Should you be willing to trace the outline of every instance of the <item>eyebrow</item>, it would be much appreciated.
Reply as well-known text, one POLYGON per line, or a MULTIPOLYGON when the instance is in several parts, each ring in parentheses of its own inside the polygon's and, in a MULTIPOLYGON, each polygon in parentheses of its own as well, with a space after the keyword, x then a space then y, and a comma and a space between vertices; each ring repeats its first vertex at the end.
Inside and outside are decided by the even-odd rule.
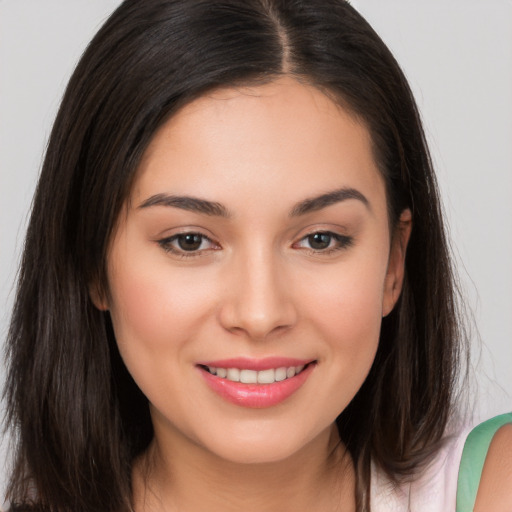
POLYGON ((172 207, 203 214, 210 216, 231 217, 231 215, 225 206, 219 203, 193 197, 189 196, 181 196, 162 194, 157 194, 150 197, 139 205, 139 208, 146 208, 154 206, 161 206, 172 207))
MULTIPOLYGON (((210 216, 217 216, 227 218, 233 217, 226 207, 220 203, 189 196, 170 195, 161 193, 152 196, 142 202, 138 207, 142 209, 157 206, 173 207, 210 216)), ((355 199, 361 202, 371 211, 371 207, 369 201, 362 193, 355 189, 351 188, 341 188, 299 202, 290 210, 290 217, 296 217, 320 210, 334 204, 348 200, 355 199)))
POLYGON ((290 216, 294 217, 320 210, 334 204, 351 199, 355 199, 361 202, 371 211, 371 207, 367 198, 359 191, 353 188, 348 188, 344 187, 315 197, 306 199, 295 205, 291 211, 290 216))

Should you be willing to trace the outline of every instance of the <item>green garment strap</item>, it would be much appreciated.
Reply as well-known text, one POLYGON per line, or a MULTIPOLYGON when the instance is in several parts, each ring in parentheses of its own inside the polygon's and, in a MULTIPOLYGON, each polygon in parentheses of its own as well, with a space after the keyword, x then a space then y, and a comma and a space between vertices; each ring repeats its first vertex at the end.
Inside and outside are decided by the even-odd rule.
POLYGON ((512 413, 508 413, 490 419, 479 425, 471 431, 466 440, 463 451, 459 470, 457 490, 456 512, 473 512, 475 501, 486 456, 491 442, 498 429, 504 425, 512 422, 512 413))

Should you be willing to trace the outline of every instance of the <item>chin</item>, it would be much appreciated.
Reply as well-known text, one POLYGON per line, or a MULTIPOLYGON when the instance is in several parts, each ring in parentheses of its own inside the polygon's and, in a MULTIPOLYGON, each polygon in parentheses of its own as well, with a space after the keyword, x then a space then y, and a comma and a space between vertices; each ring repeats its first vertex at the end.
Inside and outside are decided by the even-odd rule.
POLYGON ((216 450, 216 455, 227 462, 242 465, 269 464, 277 463, 285 460, 291 457, 301 449, 293 446, 277 446, 267 443, 255 443, 251 445, 235 443, 231 446, 216 450))
POLYGON ((280 462, 307 452, 309 447, 316 443, 327 444, 332 430, 331 426, 319 433, 311 432, 297 432, 297 424, 294 429, 267 430, 262 428, 258 435, 252 431, 252 436, 247 433, 232 433, 215 443, 211 437, 208 443, 203 444, 203 447, 221 459, 234 464, 270 464, 280 462))

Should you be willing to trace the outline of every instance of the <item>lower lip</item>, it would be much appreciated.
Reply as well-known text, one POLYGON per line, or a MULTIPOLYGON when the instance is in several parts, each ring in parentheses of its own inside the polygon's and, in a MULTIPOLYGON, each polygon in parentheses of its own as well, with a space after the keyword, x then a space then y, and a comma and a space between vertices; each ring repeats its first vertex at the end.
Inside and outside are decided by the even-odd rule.
POLYGON ((303 385, 310 375, 315 365, 311 363, 294 377, 288 378, 282 381, 269 384, 246 384, 238 382, 234 382, 227 379, 218 377, 213 375, 203 368, 199 368, 206 382, 211 389, 223 398, 230 402, 243 407, 254 408, 265 408, 274 406, 284 401, 297 391, 303 385))

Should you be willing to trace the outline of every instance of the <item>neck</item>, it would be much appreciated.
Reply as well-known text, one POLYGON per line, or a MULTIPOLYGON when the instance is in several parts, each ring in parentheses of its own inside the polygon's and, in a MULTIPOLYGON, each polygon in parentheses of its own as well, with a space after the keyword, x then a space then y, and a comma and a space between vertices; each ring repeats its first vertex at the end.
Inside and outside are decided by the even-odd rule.
POLYGON ((206 503, 209 512, 254 512, 264 510, 268 512, 304 511, 308 510, 327 511, 355 511, 355 480, 352 459, 339 439, 335 425, 287 459, 274 462, 251 464, 239 464, 220 458, 196 445, 182 444, 171 446, 156 437, 148 450, 135 464, 133 481, 135 511, 140 512, 204 512, 206 503))

